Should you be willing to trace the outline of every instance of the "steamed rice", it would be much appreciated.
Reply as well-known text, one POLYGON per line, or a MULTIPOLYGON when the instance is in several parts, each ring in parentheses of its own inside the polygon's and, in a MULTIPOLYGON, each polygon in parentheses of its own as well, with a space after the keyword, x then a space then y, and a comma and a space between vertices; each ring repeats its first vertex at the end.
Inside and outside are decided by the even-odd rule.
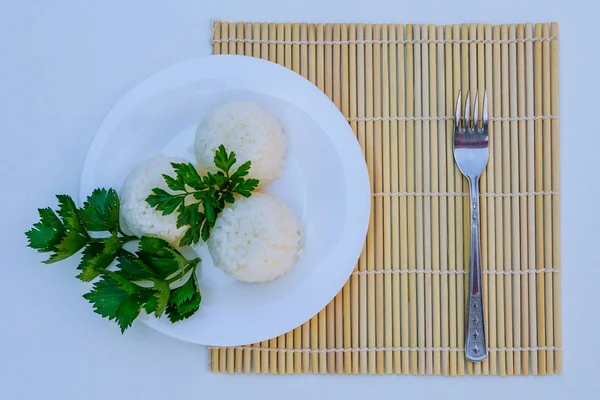
POLYGON ((235 152, 237 160, 234 168, 247 161, 252 161, 250 177, 259 179, 262 187, 280 176, 283 170, 286 147, 285 135, 279 122, 265 110, 253 102, 245 101, 234 101, 222 105, 204 118, 198 126, 195 138, 194 150, 198 165, 214 173, 215 169, 213 161, 214 155, 218 147, 223 144, 227 150, 235 152))
POLYGON ((185 163, 190 162, 182 158, 160 155, 142 163, 128 174, 122 186, 120 193, 120 207, 121 223, 127 232, 137 236, 148 235, 162 238, 176 246, 186 231, 186 227, 176 228, 176 221, 179 213, 175 212, 169 215, 164 215, 159 211, 150 206, 146 201, 153 188, 160 188, 171 192, 164 180, 162 174, 175 175, 170 162, 185 163))
POLYGON ((289 206, 277 197, 267 194, 255 193, 249 198, 238 199, 233 205, 228 205, 219 216, 213 229, 208 243, 209 249, 215 265, 223 270, 229 276, 244 282, 264 282, 273 280, 281 277, 290 271, 296 262, 301 252, 301 224, 289 206))

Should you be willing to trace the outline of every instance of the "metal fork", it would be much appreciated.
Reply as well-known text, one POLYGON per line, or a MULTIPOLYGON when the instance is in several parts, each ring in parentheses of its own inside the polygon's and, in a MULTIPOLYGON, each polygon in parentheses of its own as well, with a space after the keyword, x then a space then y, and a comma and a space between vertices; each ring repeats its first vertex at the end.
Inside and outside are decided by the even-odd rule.
POLYGON ((462 174, 467 178, 469 183, 471 236, 470 245, 470 263, 465 345, 465 356, 468 361, 483 361, 487 356, 482 295, 481 253, 480 232, 479 191, 479 178, 486 166, 488 160, 489 150, 487 98, 487 91, 484 95, 482 119, 481 124, 478 116, 479 106, 477 92, 475 96, 473 117, 471 114, 469 92, 466 98, 464 116, 461 112, 462 97, 459 90, 454 121, 454 130, 453 143, 455 160, 462 174))

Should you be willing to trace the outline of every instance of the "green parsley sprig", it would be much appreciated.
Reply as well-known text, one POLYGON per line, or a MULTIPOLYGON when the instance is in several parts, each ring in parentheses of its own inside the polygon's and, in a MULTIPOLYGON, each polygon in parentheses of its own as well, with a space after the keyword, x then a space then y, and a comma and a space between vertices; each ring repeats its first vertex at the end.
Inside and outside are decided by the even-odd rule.
MULTIPOLYGON (((27 232, 28 246, 42 253, 51 253, 44 263, 51 264, 81 253, 77 278, 85 282, 93 282, 92 290, 82 296, 91 303, 95 312, 110 320, 115 320, 123 332, 128 328, 143 310, 158 317, 164 314, 174 323, 190 317, 199 309, 201 298, 196 272, 201 258, 187 259, 173 246, 163 239, 145 236, 140 238, 125 234, 120 227, 120 201, 115 189, 95 189, 80 209, 69 195, 57 195, 58 209, 42 208, 38 210, 40 220, 27 232), (137 250, 131 251, 124 248, 125 244, 137 240, 137 250), (176 281, 179 286, 174 288, 176 281)), ((244 163, 235 172, 229 173, 236 161, 234 152, 228 153, 221 145, 213 158, 218 172, 200 176, 192 164, 173 164, 177 177, 164 176, 169 188, 178 193, 174 194, 155 188, 147 201, 166 215, 179 211, 177 226, 189 226, 181 242, 181 246, 198 243, 200 238, 207 240, 218 216, 227 203, 234 203, 236 194, 249 198, 258 184, 257 179, 245 179, 250 169, 250 162, 244 163), (187 196, 192 196, 196 201, 186 205, 187 196)))
POLYGON ((59 206, 56 211, 49 208, 39 209, 40 220, 26 234, 29 246, 41 252, 50 253, 50 258, 44 262, 49 264, 71 257, 82 249, 77 278, 86 282, 95 281, 92 290, 83 296, 92 304, 95 312, 117 322, 123 333, 143 309, 159 318, 165 311, 170 321, 175 322, 192 316, 199 308, 201 298, 195 271, 201 259, 188 260, 175 248, 163 239, 144 236, 140 237, 137 252, 126 251, 122 246, 131 241, 138 241, 137 237, 124 234, 119 227, 119 197, 113 189, 95 189, 81 208, 77 208, 72 198, 67 195, 57 195, 59 206), (171 283, 186 277, 187 281, 175 290, 170 288, 171 283), (105 233, 103 238, 93 237, 90 232, 105 233))
POLYGON ((172 193, 160 188, 155 188, 146 200, 150 205, 166 215, 178 212, 177 227, 189 226, 180 242, 181 247, 196 244, 201 240, 207 241, 214 226, 218 215, 224 208, 227 203, 234 203, 236 194, 248 198, 260 182, 256 179, 244 179, 249 173, 251 165, 250 161, 245 162, 232 172, 232 168, 236 161, 235 152, 228 153, 222 144, 216 152, 214 158, 214 163, 218 170, 215 174, 210 172, 202 177, 192 163, 172 163, 176 176, 162 175, 172 193))

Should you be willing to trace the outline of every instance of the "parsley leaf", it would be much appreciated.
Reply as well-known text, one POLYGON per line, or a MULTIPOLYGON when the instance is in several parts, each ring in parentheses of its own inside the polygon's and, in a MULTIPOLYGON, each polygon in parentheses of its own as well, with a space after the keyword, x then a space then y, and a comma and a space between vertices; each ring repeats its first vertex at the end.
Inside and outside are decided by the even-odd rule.
POLYGON ((143 306, 149 302, 155 292, 152 288, 147 288, 136 285, 123 277, 117 273, 113 272, 105 276, 94 284, 92 291, 82 296, 91 303, 96 313, 110 320, 115 320, 123 332, 130 327, 139 314, 143 306))
POLYGON ((163 215, 167 215, 171 214, 185 203, 186 194, 180 195, 174 195, 161 188, 154 188, 152 192, 146 199, 146 200, 150 205, 163 213, 163 215))
POLYGON ((237 184, 233 190, 236 193, 242 195, 242 196, 247 198, 251 196, 253 190, 258 186, 259 182, 257 179, 249 179, 244 181, 237 184))
POLYGON ((201 190, 205 188, 205 185, 203 181, 196 168, 190 163, 171 163, 174 169, 177 176, 177 179, 182 181, 188 186, 196 190, 201 190))
POLYGON ((116 232, 119 228, 119 200, 115 189, 95 189, 84 204, 83 208, 79 212, 79 216, 83 224, 88 231, 107 231, 116 232))
POLYGON ((88 236, 83 227, 79 219, 77 207, 76 207, 75 203, 71 197, 67 195, 57 195, 57 197, 59 204, 58 214, 62 219, 68 231, 74 231, 84 236, 88 236))
POLYGON ((192 315, 198 310, 201 300, 201 295, 198 287, 197 278, 194 271, 186 283, 173 291, 168 303, 166 310, 169 320, 173 323, 189 318, 192 315))
POLYGON ((129 252, 124 251, 119 254, 117 267, 120 271, 121 276, 132 281, 138 281, 151 280, 156 277, 155 272, 134 254, 129 252))
POLYGON ((172 291, 170 302, 178 307, 184 303, 188 301, 193 297, 197 290, 194 279, 188 279, 186 283, 177 288, 172 291))
POLYGON ((100 242, 94 242, 89 244, 83 251, 82 258, 78 267, 81 272, 77 277, 79 279, 86 282, 90 282, 108 268, 112 263, 121 249, 121 244, 116 234, 116 233, 105 239, 100 239, 100 242))
POLYGON ((239 166, 235 173, 232 174, 230 178, 231 178, 232 182, 237 183, 241 182, 243 177, 248 175, 250 170, 251 165, 251 161, 248 161, 239 166))
POLYGON ((154 310, 154 314, 159 317, 163 314, 167 306, 169 300, 170 294, 170 288, 168 283, 165 281, 156 280, 154 286, 155 291, 154 298, 156 298, 156 306, 154 310))
MULTIPOLYGON (((117 319, 117 314, 120 306, 130 297, 130 293, 120 287, 118 281, 109 276, 108 276, 94 284, 92 291, 82 296, 91 303, 95 312, 102 316, 111 320, 117 319)), ((133 320, 121 322, 117 321, 123 331, 130 325, 133 320)))
POLYGON ((228 154, 224 146, 225 145, 220 145, 215 153, 214 159, 214 163, 217 168, 223 171, 228 175, 230 168, 237 162, 234 151, 228 154))
POLYGON ((49 208, 38 209, 40 221, 34 224, 33 228, 25 233, 28 239, 28 246, 38 250, 38 252, 48 252, 52 253, 49 259, 43 262, 49 264, 68 258, 73 255, 87 245, 91 239, 89 235, 82 226, 77 213, 77 209, 72 198, 66 195, 57 195, 59 203, 59 207, 56 212, 49 208))
POLYGON ((178 252, 174 247, 164 240, 159 238, 153 237, 143 236, 139 242, 140 249, 137 253, 138 258, 153 270, 157 277, 162 279, 166 279, 170 277, 190 262, 178 252))
POLYGON ((56 246, 66 234, 66 229, 62 222, 51 208, 43 208, 38 210, 40 221, 34 224, 33 228, 26 232, 26 235, 28 239, 28 246, 41 252, 47 252, 56 251, 56 246))

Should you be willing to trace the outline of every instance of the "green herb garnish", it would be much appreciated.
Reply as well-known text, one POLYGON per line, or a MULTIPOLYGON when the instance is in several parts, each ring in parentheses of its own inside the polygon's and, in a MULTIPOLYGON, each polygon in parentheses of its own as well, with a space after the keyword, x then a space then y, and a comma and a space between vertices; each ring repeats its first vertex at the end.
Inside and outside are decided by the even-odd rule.
POLYGON ((196 244, 201 240, 207 241, 215 224, 217 215, 222 211, 227 203, 234 203, 236 194, 249 198, 260 182, 256 179, 245 179, 249 172, 251 165, 249 161, 239 166, 235 172, 231 173, 231 169, 236 162, 235 152, 228 153, 222 144, 216 152, 214 158, 214 163, 218 170, 215 174, 208 172, 205 176, 201 176, 192 163, 172 163, 176 176, 163 175, 164 179, 172 193, 159 188, 153 189, 152 194, 145 199, 150 205, 166 215, 178 211, 177 227, 189 226, 180 242, 181 247, 196 244), (193 196, 193 201, 185 203, 189 196, 193 196))
MULTIPOLYGON (((77 278, 85 282, 94 282, 91 291, 82 296, 92 304, 94 311, 103 317, 116 321, 123 333, 143 310, 158 317, 164 314, 174 323, 190 317, 199 309, 201 298, 196 271, 201 258, 187 259, 173 246, 163 239, 145 236, 139 237, 127 235, 121 230, 119 223, 120 202, 117 193, 114 189, 95 189, 80 209, 69 195, 57 195, 58 209, 44 208, 38 210, 40 219, 26 234, 29 247, 51 256, 44 262, 48 264, 63 260, 81 252, 77 278), (138 241, 137 251, 125 250, 124 245, 132 241, 138 241), (174 282, 181 284, 176 288, 170 288, 174 282)), ((229 173, 236 161, 234 152, 228 153, 221 145, 214 158, 215 165, 220 171, 200 176, 192 164, 173 164, 176 171, 176 178, 163 175, 170 189, 180 193, 172 194, 156 187, 148 198, 148 202, 166 215, 178 211, 177 227, 189 226, 181 242, 181 246, 197 243, 200 238, 207 240, 218 216, 227 203, 233 203, 237 194, 248 198, 259 183, 257 179, 244 179, 250 168, 250 162, 244 163, 234 173, 229 173), (196 202, 186 205, 186 196, 193 196, 196 202), (203 207, 200 212, 199 202, 203 207)))
POLYGON ((29 240, 29 246, 41 252, 52 253, 46 263, 51 263, 68 258, 83 249, 77 278, 86 282, 95 281, 92 290, 83 296, 93 305, 95 312, 118 323, 122 331, 126 331, 143 308, 147 313, 159 316, 166 312, 172 323, 188 317, 198 310, 201 298, 195 274, 200 258, 189 260, 182 256, 179 251, 163 239, 143 236, 139 240, 138 249, 135 253, 123 249, 124 244, 139 238, 123 234, 119 226, 119 198, 113 189, 96 189, 87 199, 82 208, 77 208, 72 198, 66 195, 58 195, 59 208, 55 211, 50 208, 39 209, 40 220, 25 234, 29 240), (192 272, 185 283, 186 302, 174 302, 169 299, 182 288, 170 289, 170 284, 192 272), (101 238, 93 237, 89 232, 101 232, 106 234, 101 238))

